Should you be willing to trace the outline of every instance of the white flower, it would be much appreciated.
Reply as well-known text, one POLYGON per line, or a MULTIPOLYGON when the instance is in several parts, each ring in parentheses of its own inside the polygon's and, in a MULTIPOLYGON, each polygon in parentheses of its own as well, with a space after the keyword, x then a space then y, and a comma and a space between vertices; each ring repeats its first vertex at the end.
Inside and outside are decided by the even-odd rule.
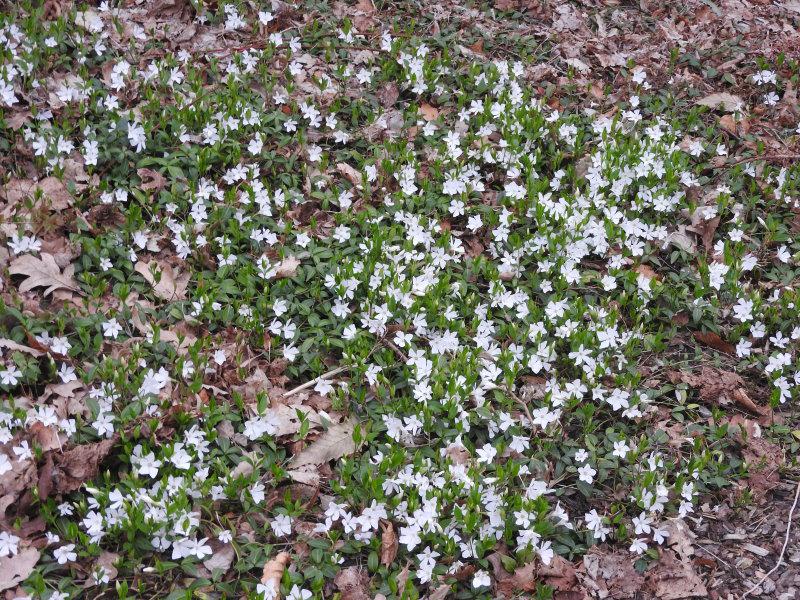
POLYGON ((18 553, 18 546, 20 538, 3 530, 0 534, 0 557, 9 557, 18 553))
POLYGON ((613 455, 621 458, 625 458, 630 451, 630 448, 626 442, 622 440, 614 442, 614 446, 613 455))
POLYGON ((494 459, 497 454, 497 450, 491 444, 487 443, 481 448, 477 448, 478 462, 481 463, 490 464, 494 459))
POLYGON ((53 553, 53 554, 59 564, 63 565, 69 562, 75 561, 77 558, 77 554, 74 552, 75 546, 74 544, 69 544, 56 548, 53 553))
POLYGON ((114 318, 102 323, 103 332, 104 336, 109 338, 116 339, 121 331, 122 331, 122 327, 116 319, 114 318))
POLYGON ((231 542, 233 538, 232 533, 228 530, 222 530, 218 535, 218 540, 223 543, 229 543, 231 542))
POLYGON ((490 576, 488 572, 484 570, 478 570, 474 575, 472 583, 473 588, 488 587, 491 585, 491 580, 490 576))
POLYGON ((291 590, 288 596, 287 595, 287 600, 306 600, 311 599, 313 595, 311 591, 306 589, 302 589, 296 585, 294 585, 291 590))
POLYGON ((13 468, 12 464, 7 455, 3 453, 0 453, 0 476, 12 470, 13 468))
POLYGON ((128 131, 128 137, 130 144, 135 150, 137 153, 141 152, 145 149, 146 143, 145 131, 141 124, 134 122, 129 124, 128 131))
POLYGON ((274 534, 277 536, 290 535, 292 530, 292 519, 289 515, 277 515, 274 520, 270 524, 274 534))
POLYGON ((637 554, 641 554, 645 552, 648 547, 646 541, 643 539, 635 539, 632 543, 629 549, 631 552, 635 552, 637 554))
POLYGON ((588 464, 578 468, 579 479, 584 482, 588 484, 592 484, 597 471, 588 464))

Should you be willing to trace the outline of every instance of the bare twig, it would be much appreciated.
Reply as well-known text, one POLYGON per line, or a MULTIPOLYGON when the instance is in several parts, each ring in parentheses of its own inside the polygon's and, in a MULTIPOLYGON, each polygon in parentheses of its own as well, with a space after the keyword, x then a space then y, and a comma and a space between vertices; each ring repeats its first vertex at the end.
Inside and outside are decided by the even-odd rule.
MULTIPOLYGON (((350 365, 344 365, 331 370, 288 391, 281 396, 285 398, 305 390, 313 386, 319 381, 336 375, 350 369, 350 365)), ((365 362, 376 350, 380 343, 381 342, 377 342, 364 359, 365 362)))
POLYGON ((779 568, 782 563, 789 541, 791 529, 793 513, 798 503, 798 499, 800 498, 800 482, 798 482, 793 504, 788 515, 785 539, 776 565, 768 572, 754 585, 742 595, 742 600, 743 600, 754 591, 772 574, 779 568))
POLYGON ((305 390, 313 386, 319 381, 336 375, 349 369, 349 365, 345 365, 329 371, 318 377, 304 383, 284 393, 282 397, 288 397, 305 390))
POLYGON ((523 400, 507 386, 504 386, 500 388, 505 392, 514 400, 518 403, 523 410, 532 427, 534 420, 526 402, 523 400))
POLYGON ((382 343, 396 353, 404 362, 408 363, 408 356, 395 344, 387 338, 383 338, 382 343))

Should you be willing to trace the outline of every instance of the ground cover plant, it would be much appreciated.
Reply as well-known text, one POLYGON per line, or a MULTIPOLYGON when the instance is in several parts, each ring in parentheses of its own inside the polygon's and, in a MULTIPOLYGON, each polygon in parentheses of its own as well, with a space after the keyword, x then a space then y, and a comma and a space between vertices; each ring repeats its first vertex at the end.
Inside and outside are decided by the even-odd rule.
MULTIPOLYGON (((799 550, 791 528, 800 431, 795 414, 800 300, 795 282, 800 254, 798 60, 780 22, 798 23, 798 7, 761 15, 745 33, 711 37, 677 15, 608 6, 506 2, 421 7, 413 3, 297 4, 186 0, 85 3, 47 0, 0 4, 0 233, 0 589, 9 598, 471 598, 590 598, 793 597, 799 550), (635 20, 667 32, 641 55, 624 34, 635 20), (723 525, 752 521, 779 532, 772 547, 723 525), (725 540, 758 558, 729 564, 725 540), (576 40, 585 33, 595 45, 576 55, 576 40)), ((700 23, 719 23, 721 10, 693 13, 700 23)))

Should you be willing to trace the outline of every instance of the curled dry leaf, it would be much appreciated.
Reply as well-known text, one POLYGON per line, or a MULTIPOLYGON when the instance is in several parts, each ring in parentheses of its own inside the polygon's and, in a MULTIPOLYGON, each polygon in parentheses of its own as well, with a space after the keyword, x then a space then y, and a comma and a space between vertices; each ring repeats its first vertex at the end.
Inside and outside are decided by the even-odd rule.
POLYGON ((685 229, 695 233, 700 236, 703 246, 707 253, 711 254, 713 251, 713 238, 717 228, 722 218, 718 216, 711 219, 698 218, 692 219, 696 221, 685 229))
POLYGON ((219 547, 215 548, 213 554, 203 562, 203 566, 213 573, 215 569, 223 572, 227 572, 231 565, 235 556, 235 552, 233 548, 230 544, 220 544, 219 547))
POLYGON ((610 552, 605 549, 595 546, 590 549, 584 557, 582 566, 575 572, 583 588, 596 597, 624 600, 631 600, 639 594, 644 584, 644 577, 636 572, 627 552, 610 552))
POLYGON ((318 413, 312 409, 303 405, 296 404, 292 405, 280 405, 268 410, 268 418, 275 428, 274 436, 279 437, 296 434, 300 429, 302 424, 301 420, 298 416, 298 411, 304 415, 312 428, 320 426, 322 422, 318 413))
POLYGON ((265 586, 271 586, 279 597, 280 584, 283 574, 290 561, 290 555, 286 552, 281 552, 264 565, 261 581, 265 586))
POLYGON ((755 404, 746 392, 744 380, 736 373, 710 367, 704 365, 699 374, 671 371, 667 373, 668 379, 673 383, 685 383, 690 386, 699 389, 699 397, 704 400, 724 405, 734 402, 744 409, 766 418, 771 414, 770 409, 755 404))
POLYGON ((450 593, 451 589, 449 585, 443 584, 435 588, 430 594, 426 596, 426 600, 445 600, 450 593))
POLYGON ((396 83, 391 81, 382 85, 378 91, 377 96, 382 106, 386 108, 391 107, 396 102, 399 97, 399 91, 396 83))
POLYGON ((73 277, 74 265, 70 265, 62 272, 57 265, 53 256, 42 252, 41 259, 29 254, 18 257, 9 265, 9 272, 13 275, 22 275, 26 278, 19 286, 20 291, 25 292, 37 287, 45 287, 44 296, 52 294, 55 290, 64 289, 79 293, 79 288, 73 277))
MULTIPOLYGON (((118 574, 118 570, 115 565, 119 562, 119 554, 103 551, 96 560, 94 565, 95 569, 102 569, 105 575, 107 575, 110 580, 114 580, 118 574)), ((95 585, 93 581, 90 578, 87 582, 86 587, 91 587, 95 585)))
POLYGON ((694 569, 692 559, 694 552, 692 541, 693 535, 684 522, 677 520, 668 522, 667 529, 669 530, 668 547, 661 549, 659 559, 653 567, 647 571, 646 576, 645 588, 651 591, 656 598, 667 600, 681 600, 689 598, 708 598, 708 593, 701 579, 694 569))
POLYGON ((0 592, 14 587, 29 577, 38 562, 40 555, 39 551, 32 547, 27 547, 22 549, 16 554, 12 556, 0 558, 0 592))
POLYGON ((397 555, 399 546, 397 535, 391 522, 387 522, 384 527, 381 542, 380 562, 387 567, 393 563, 397 555))
POLYGON ((513 573, 509 573, 503 566, 503 560, 504 556, 499 552, 495 552, 487 558, 492 567, 495 581, 495 591, 498 596, 503 597, 511 597, 522 592, 535 592, 537 585, 537 572, 536 563, 532 562, 518 566, 513 573))

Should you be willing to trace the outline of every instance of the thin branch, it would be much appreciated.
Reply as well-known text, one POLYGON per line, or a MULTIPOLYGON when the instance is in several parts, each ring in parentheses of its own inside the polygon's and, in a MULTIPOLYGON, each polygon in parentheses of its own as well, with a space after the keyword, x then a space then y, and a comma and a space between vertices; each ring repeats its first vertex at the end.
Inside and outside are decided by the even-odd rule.
POLYGON ((526 402, 520 398, 520 397, 507 386, 504 386, 499 389, 501 389, 520 405, 524 412, 532 428, 534 420, 526 402))
POLYGON ((284 393, 282 397, 286 398, 300 392, 313 386, 319 381, 336 375, 349 369, 349 365, 345 365, 329 371, 318 377, 304 383, 284 393))
MULTIPOLYGON (((284 393, 281 397, 285 398, 305 390, 313 386, 319 381, 336 375, 350 369, 351 365, 344 365, 331 370, 284 393)), ((381 342, 377 342, 363 360, 366 361, 375 351, 381 342)))
POLYGON ((788 515, 787 525, 785 539, 776 565, 768 572, 753 586, 742 595, 742 600, 759 588, 764 581, 779 568, 782 563, 789 541, 791 529, 793 513, 798 503, 798 499, 800 498, 800 482, 798 482, 793 504, 788 515))

